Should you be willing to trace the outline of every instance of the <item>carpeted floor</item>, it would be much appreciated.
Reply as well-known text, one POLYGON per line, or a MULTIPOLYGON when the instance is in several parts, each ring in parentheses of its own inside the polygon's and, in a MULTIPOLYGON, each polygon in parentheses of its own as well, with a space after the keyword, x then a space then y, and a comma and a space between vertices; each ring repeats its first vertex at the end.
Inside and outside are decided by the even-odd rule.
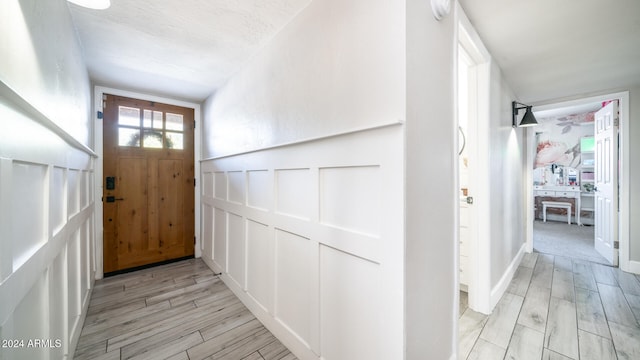
POLYGON ((533 225, 534 251, 549 254, 569 257, 581 259, 603 264, 610 265, 605 258, 600 255, 594 248, 594 226, 580 226, 573 224, 569 225, 565 222, 548 221, 544 224, 542 221, 536 220, 533 225))

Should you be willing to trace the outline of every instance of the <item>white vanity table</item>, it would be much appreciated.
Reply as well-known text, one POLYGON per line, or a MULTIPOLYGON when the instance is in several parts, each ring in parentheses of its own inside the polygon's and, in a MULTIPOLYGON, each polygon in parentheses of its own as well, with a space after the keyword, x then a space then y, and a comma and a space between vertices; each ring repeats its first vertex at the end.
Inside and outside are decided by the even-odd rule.
MULTIPOLYGON (((581 225, 580 215, 581 209, 581 191, 580 186, 544 185, 534 185, 534 201, 536 197, 561 198, 565 198, 574 199, 575 205, 572 210, 576 212, 575 213, 576 224, 581 225)), ((538 206, 537 209, 541 209, 538 206)))

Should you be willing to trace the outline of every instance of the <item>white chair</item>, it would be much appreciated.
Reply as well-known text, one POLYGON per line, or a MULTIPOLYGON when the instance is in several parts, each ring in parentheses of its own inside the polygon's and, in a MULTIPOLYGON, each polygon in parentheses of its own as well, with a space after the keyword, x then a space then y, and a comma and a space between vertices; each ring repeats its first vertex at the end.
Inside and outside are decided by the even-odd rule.
POLYGON ((546 222, 546 216, 547 208, 563 208, 567 210, 567 220, 569 225, 571 224, 571 220, 572 204, 567 202, 544 201, 543 201, 542 200, 543 208, 543 222, 546 222))

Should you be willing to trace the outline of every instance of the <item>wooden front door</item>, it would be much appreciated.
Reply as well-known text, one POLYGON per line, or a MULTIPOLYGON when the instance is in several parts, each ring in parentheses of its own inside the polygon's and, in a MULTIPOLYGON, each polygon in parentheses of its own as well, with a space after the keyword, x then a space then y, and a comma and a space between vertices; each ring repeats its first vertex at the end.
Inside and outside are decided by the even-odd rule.
POLYGON ((103 190, 104 252, 104 272, 107 273, 194 255, 194 113, 192 109, 110 95, 106 95, 104 106, 104 167, 103 190))

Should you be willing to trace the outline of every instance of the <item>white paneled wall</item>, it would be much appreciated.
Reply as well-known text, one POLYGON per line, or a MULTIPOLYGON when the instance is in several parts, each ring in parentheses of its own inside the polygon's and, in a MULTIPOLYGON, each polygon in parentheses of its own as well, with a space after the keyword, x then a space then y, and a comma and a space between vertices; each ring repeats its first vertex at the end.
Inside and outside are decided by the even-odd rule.
POLYGON ((395 124, 382 127, 202 161, 201 167, 203 259, 215 270, 223 273, 222 278, 272 332, 302 359, 399 359, 403 357, 403 198, 402 125, 395 124))
POLYGON ((23 359, 63 359, 71 356, 80 333, 95 271, 94 241, 93 154, 80 146, 72 145, 45 125, 51 126, 44 117, 35 115, 21 103, 0 96, 0 174, 0 338, 4 342, 0 348, 0 358, 4 360, 23 359))

